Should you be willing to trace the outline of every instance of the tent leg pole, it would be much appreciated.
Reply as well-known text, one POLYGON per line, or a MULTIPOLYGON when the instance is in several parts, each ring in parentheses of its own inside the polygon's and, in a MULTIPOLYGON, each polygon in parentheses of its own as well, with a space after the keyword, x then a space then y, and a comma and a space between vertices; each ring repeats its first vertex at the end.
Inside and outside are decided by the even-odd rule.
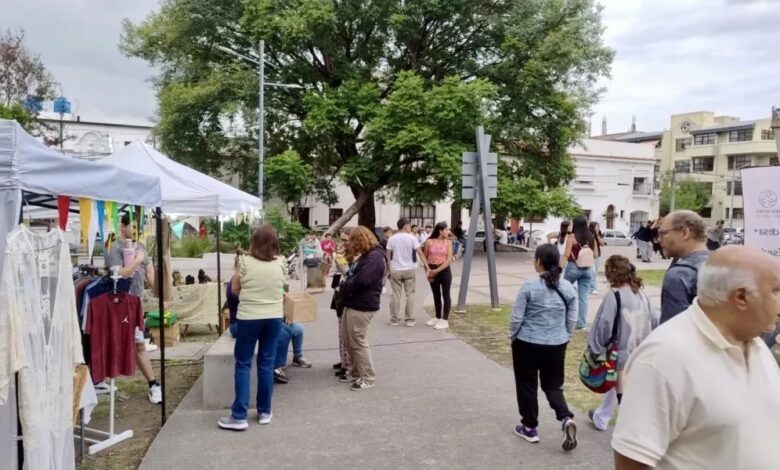
POLYGON ((164 426, 166 419, 166 395, 165 372, 165 339, 164 316, 165 310, 164 299, 163 246, 163 222, 162 211, 160 207, 156 207, 155 211, 157 220, 156 227, 156 242, 158 263, 157 264, 157 278, 159 309, 161 321, 159 329, 160 333, 160 344, 158 345, 160 349, 160 379, 162 400, 161 405, 161 422, 164 426))
POLYGON ((221 336, 223 332, 222 323, 222 314, 221 316, 222 304, 221 289, 222 289, 221 266, 221 252, 220 248, 221 246, 220 241, 221 227, 220 218, 218 215, 216 221, 216 232, 217 266, 218 304, 217 315, 218 313, 217 324, 218 334, 221 336))

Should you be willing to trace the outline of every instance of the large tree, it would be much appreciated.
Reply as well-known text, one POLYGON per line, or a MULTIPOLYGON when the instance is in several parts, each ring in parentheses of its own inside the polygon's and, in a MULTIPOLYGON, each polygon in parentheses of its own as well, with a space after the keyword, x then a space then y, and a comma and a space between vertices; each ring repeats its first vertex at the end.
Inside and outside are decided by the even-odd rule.
MULTIPOLYGON (((695 212, 701 212, 704 207, 710 202, 712 194, 712 185, 707 183, 697 181, 687 178, 681 178, 675 182, 674 188, 675 202, 674 210, 691 210, 695 212)), ((663 216, 671 212, 672 187, 670 179, 666 178, 663 183, 660 196, 660 215, 663 216)))
POLYGON ((244 175, 247 189, 255 184, 257 76, 252 67, 216 48, 221 45, 256 59, 256 41, 265 39, 268 81, 300 84, 305 90, 268 88, 266 93, 267 143, 271 156, 293 148, 314 168, 314 187, 323 200, 333 203, 333 184, 339 179, 349 186, 356 200, 335 226, 359 212, 359 224, 374 227, 374 195, 380 190, 403 202, 433 202, 453 195, 458 202, 460 152, 474 147, 474 126, 484 124, 496 147, 517 159, 513 176, 532 178, 544 190, 561 186, 575 175, 566 149, 584 132, 584 117, 598 95, 595 82, 607 74, 613 54, 603 43, 599 8, 588 0, 163 0, 161 10, 137 25, 126 22, 121 46, 128 55, 143 58, 158 66, 159 128, 164 148, 175 157, 204 170, 233 166, 244 175))

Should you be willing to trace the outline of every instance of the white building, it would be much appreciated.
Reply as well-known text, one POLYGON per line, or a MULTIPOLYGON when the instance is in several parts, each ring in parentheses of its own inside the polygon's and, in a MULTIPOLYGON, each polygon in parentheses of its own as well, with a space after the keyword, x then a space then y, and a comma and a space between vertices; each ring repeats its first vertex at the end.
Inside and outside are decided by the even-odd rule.
MULTIPOLYGON (((627 233, 651 218, 651 213, 656 194, 654 188, 655 145, 651 144, 641 144, 589 139, 583 139, 583 143, 570 149, 576 165, 576 176, 569 190, 589 220, 598 222, 602 230, 612 229, 627 233)), ((549 218, 538 228, 551 231, 558 230, 561 218, 549 218)))
MULTIPOLYGON (((600 223, 602 229, 610 228, 626 232, 650 218, 652 205, 655 198, 654 183, 655 146, 650 144, 640 144, 588 139, 584 139, 582 144, 569 149, 576 164, 577 176, 570 186, 570 191, 589 219, 600 223)), ((433 205, 401 206, 386 196, 378 196, 375 201, 376 227, 394 226, 401 216, 411 219, 411 223, 423 226, 432 225, 439 221, 451 222, 451 204, 447 200, 433 205)), ((324 227, 336 220, 355 200, 348 186, 342 185, 337 188, 339 203, 329 207, 316 201, 301 213, 301 222, 312 227, 324 227)), ((557 217, 533 221, 533 228, 551 231, 557 230, 561 221, 557 217)), ((468 209, 463 209, 461 219, 468 225, 468 209)), ((345 225, 357 226, 357 215, 345 225)))
MULTIPOLYGON (((110 122, 91 120, 83 120, 77 115, 73 116, 67 115, 62 123, 64 140, 62 152, 68 154, 82 158, 95 157, 99 158, 110 154, 122 147, 139 139, 156 147, 151 124, 110 122)), ((43 112, 41 120, 50 130, 45 133, 50 137, 58 136, 60 125, 59 115, 43 112)))

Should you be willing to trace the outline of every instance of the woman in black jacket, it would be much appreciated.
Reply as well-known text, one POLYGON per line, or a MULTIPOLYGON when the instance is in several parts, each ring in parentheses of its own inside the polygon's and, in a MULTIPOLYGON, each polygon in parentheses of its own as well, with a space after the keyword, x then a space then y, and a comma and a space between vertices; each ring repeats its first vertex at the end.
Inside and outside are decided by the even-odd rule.
POLYGON ((376 378, 367 337, 367 326, 380 308, 380 300, 386 269, 384 251, 377 241, 373 233, 362 225, 351 231, 346 251, 346 257, 350 264, 350 268, 346 278, 339 287, 340 294, 343 298, 344 311, 341 325, 342 333, 352 366, 349 375, 343 375, 340 380, 351 384, 350 388, 354 392, 374 387, 376 378))

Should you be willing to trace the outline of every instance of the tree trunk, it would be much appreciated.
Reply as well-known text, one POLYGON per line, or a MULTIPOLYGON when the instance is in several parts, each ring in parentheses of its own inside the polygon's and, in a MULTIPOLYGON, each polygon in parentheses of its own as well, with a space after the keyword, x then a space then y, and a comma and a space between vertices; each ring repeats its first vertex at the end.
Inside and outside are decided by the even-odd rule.
POLYGON ((376 213, 375 208, 374 191, 358 190, 352 189, 353 193, 357 199, 361 198, 364 199, 364 203, 360 206, 358 214, 358 224, 367 228, 373 233, 375 233, 376 221, 376 213))
MULTIPOLYGON (((355 202, 343 212, 342 216, 332 223, 326 232, 332 235, 336 234, 340 229, 360 211, 363 206, 368 205, 372 206, 372 214, 373 212, 373 192, 362 192, 357 195, 355 202), (365 203, 370 202, 370 205, 365 203)), ((360 222, 360 215, 359 220, 360 222)))
POLYGON ((462 222, 462 209, 461 205, 453 202, 451 205, 451 228, 457 227, 460 222, 462 222))

